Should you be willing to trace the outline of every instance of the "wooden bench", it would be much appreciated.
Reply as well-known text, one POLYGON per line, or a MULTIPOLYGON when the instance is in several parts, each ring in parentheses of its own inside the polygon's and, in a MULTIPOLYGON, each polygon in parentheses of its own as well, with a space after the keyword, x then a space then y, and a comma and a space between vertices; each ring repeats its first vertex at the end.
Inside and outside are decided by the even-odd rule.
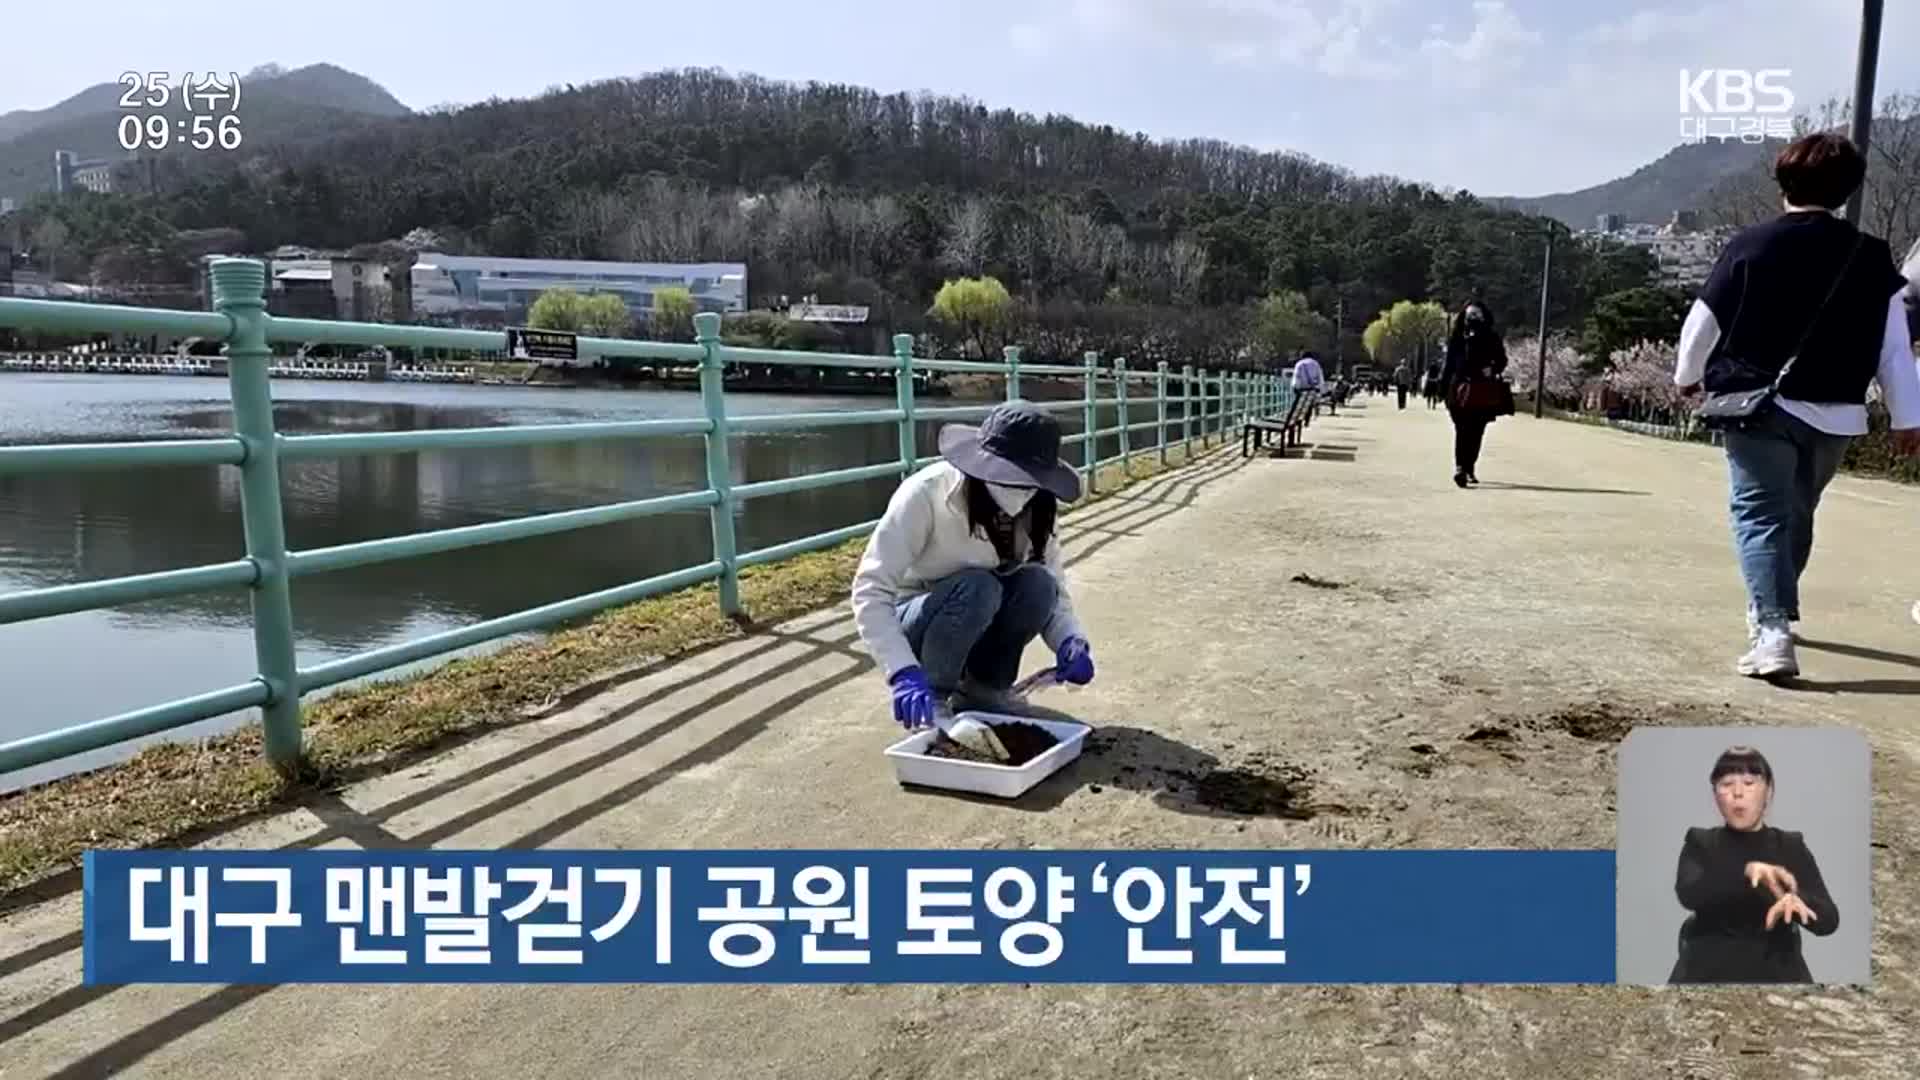
POLYGON ((1318 396, 1318 391, 1305 391, 1294 395, 1286 411, 1277 417, 1260 417, 1249 420, 1243 425, 1242 440, 1242 457, 1250 457, 1265 445, 1268 434, 1279 435, 1281 449, 1298 444, 1301 434, 1310 422, 1318 396))

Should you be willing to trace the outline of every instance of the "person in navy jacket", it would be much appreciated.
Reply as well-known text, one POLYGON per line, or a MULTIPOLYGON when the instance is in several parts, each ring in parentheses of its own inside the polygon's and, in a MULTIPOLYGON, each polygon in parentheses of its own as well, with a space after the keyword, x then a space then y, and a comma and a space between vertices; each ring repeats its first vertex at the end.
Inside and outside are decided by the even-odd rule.
POLYGON ((1735 665, 1739 673, 1764 680, 1798 676, 1792 626, 1801 617, 1799 582, 1811 556, 1815 511, 1852 438, 1868 433, 1867 388, 1877 380, 1888 408, 1896 445, 1905 454, 1920 453, 1920 381, 1909 337, 1902 279, 1886 240, 1862 233, 1834 213, 1863 181, 1866 163, 1849 139, 1820 132, 1792 142, 1777 158, 1774 173, 1783 195, 1783 214, 1739 232, 1721 253, 1682 328, 1674 379, 1683 392, 1716 394, 1760 389, 1778 381, 1775 396, 1742 428, 1726 432, 1725 451, 1731 478, 1730 517, 1740 569, 1747 588, 1748 650, 1735 665))

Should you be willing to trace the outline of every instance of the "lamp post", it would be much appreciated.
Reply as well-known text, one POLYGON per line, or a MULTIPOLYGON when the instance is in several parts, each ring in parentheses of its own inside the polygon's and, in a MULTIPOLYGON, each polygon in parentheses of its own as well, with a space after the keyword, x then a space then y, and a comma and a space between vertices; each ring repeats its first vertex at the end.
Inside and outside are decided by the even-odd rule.
POLYGON ((1544 256, 1537 343, 1538 349, 1536 376, 1534 387, 1534 418, 1542 418, 1544 414, 1544 389, 1547 343, 1547 324, 1549 289, 1554 235, 1551 219, 1546 224, 1546 243, 1544 256))
MULTIPOLYGON (((1856 78, 1854 91, 1851 139, 1864 158, 1868 152, 1879 41, 1885 0, 1863 0, 1862 20, 1856 68, 1856 78)), ((1858 225, 1865 187, 1864 181, 1847 200, 1845 215, 1849 222, 1858 225)))

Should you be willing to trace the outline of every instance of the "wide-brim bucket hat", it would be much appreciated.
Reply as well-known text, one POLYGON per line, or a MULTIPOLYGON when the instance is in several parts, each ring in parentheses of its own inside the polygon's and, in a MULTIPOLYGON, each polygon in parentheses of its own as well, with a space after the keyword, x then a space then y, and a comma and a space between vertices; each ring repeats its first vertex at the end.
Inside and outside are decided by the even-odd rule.
POLYGON ((1066 503, 1077 500, 1083 490, 1078 472, 1060 461, 1061 429, 1055 418, 1030 403, 1015 400, 995 407, 979 426, 951 424, 941 429, 938 442, 942 456, 965 475, 988 482, 1045 490, 1066 503))

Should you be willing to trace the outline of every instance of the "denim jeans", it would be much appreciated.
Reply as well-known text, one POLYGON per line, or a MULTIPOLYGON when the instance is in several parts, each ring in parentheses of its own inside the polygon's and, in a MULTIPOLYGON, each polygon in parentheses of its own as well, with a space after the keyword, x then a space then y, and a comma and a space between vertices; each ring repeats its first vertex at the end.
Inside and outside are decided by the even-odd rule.
POLYGON ((1006 573, 977 569, 958 572, 934 584, 930 591, 899 606, 898 610, 906 635, 932 687, 942 691, 956 690, 964 674, 984 686, 1005 691, 1018 680, 1018 665, 1028 644, 1038 637, 1052 616, 1057 597, 1057 585, 1049 569, 1037 564, 1024 564, 1006 573))
POLYGON ((1749 596, 1749 608, 1762 621, 1800 619, 1798 584, 1812 551, 1815 512, 1822 493, 1835 474, 1851 439, 1824 433, 1773 405, 1745 430, 1727 432, 1725 446, 1730 472, 1730 518, 1736 551, 1749 596))

